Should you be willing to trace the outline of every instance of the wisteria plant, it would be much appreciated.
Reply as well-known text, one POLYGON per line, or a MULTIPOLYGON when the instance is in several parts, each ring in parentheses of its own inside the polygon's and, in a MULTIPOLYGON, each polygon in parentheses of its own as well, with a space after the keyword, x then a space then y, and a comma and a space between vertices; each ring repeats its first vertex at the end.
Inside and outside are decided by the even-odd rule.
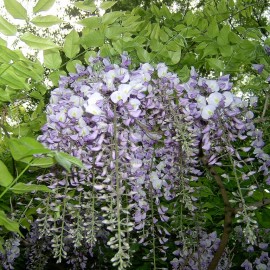
POLYGON ((109 261, 118 269, 129 269, 138 249, 146 250, 143 259, 151 263, 151 269, 170 268, 179 269, 228 269, 232 264, 232 255, 227 245, 235 221, 242 226, 242 232, 247 243, 256 245, 255 229, 259 229, 253 211, 269 202, 265 201, 258 205, 247 202, 257 189, 270 184, 269 171, 270 157, 263 150, 262 132, 256 128, 253 122, 254 113, 249 109, 257 104, 256 96, 245 100, 235 95, 228 75, 213 79, 200 78, 193 67, 190 73, 190 78, 185 84, 163 63, 153 65, 146 63, 134 68, 128 55, 123 52, 120 62, 98 56, 90 58, 88 66, 77 66, 76 72, 61 77, 58 88, 52 90, 50 101, 46 111, 47 121, 38 140, 51 150, 64 151, 82 160, 84 168, 73 168, 70 172, 56 168, 38 178, 39 182, 47 185, 53 191, 44 198, 34 198, 42 203, 38 210, 38 218, 29 237, 31 243, 29 269, 34 269, 41 257, 33 255, 46 250, 60 262, 64 259, 76 269, 96 269, 98 263, 94 258, 105 254, 104 262, 109 261), (205 231, 206 214, 197 195, 201 193, 201 186, 196 184, 203 178, 217 187, 224 205, 224 228, 220 239, 216 231, 205 231), (105 249, 111 249, 112 253, 106 253, 105 249), (226 173, 221 169, 226 167, 226 173))

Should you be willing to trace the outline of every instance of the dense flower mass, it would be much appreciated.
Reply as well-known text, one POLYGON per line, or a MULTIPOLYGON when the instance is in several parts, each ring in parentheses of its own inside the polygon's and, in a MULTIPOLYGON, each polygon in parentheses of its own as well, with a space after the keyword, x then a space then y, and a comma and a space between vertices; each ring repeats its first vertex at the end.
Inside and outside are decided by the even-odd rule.
MULTIPOLYGON (((121 63, 116 64, 100 57, 90 59, 90 63, 88 67, 77 66, 77 72, 66 77, 61 77, 58 88, 52 91, 50 102, 47 108, 47 122, 43 129, 39 140, 51 149, 65 151, 82 160, 84 165, 83 169, 73 169, 71 173, 55 170, 39 178, 40 182, 45 182, 55 191, 42 201, 43 205, 38 211, 40 215, 38 237, 51 238, 54 256, 60 260, 70 254, 81 254, 78 258, 81 269, 86 267, 87 256, 95 253, 97 245, 105 244, 116 251, 110 261, 121 269, 127 268, 131 260, 132 233, 141 245, 150 247, 151 252, 146 257, 156 262, 158 258, 164 261, 168 260, 167 253, 169 237, 171 233, 178 237, 178 231, 185 231, 182 225, 170 233, 167 225, 183 218, 183 212, 178 210, 180 206, 188 210, 190 217, 196 212, 197 206, 193 192, 197 189, 190 184, 203 174, 202 166, 224 165, 231 160, 231 166, 236 169, 253 161, 252 155, 256 157, 260 168, 269 184, 269 156, 263 152, 262 133, 256 129, 252 121, 253 113, 247 109, 249 104, 233 94, 231 90, 232 86, 227 75, 216 80, 200 78, 193 68, 189 81, 181 84, 177 75, 171 72, 163 62, 154 67, 148 63, 141 64, 137 69, 130 69, 130 59, 123 53, 121 63), (252 145, 241 150, 234 147, 235 141, 248 139, 252 145), (168 208, 168 201, 177 206, 173 210, 168 208), (245 151, 245 159, 240 158, 245 151)), ((218 245, 218 237, 214 234, 201 234, 200 246, 190 262, 191 268, 198 255, 207 257, 201 269, 206 269, 218 245), (203 246, 212 247, 208 253, 203 246)), ((175 258, 171 263, 177 270, 185 261, 184 256, 191 256, 190 251, 194 249, 195 244, 183 244, 180 236, 175 247, 175 258)), ((241 175, 234 175, 234 181, 246 181, 256 173, 255 168, 253 172, 245 172, 241 175)), ((243 211, 239 218, 247 219, 247 211, 243 211)), ((223 175, 224 179, 228 179, 229 175, 223 175)), ((250 105, 255 102, 250 99, 250 105)))

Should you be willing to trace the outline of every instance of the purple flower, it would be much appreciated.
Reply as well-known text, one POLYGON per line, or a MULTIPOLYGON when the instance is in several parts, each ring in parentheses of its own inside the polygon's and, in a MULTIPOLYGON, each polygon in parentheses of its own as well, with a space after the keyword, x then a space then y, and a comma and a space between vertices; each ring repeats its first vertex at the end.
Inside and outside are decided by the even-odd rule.
POLYGON ((270 55, 270 46, 266 45, 264 47, 266 54, 270 55))
POLYGON ((241 265, 241 267, 245 268, 245 270, 253 270, 253 267, 251 263, 246 259, 241 265))
POLYGON ((253 64, 252 67, 260 74, 261 74, 264 68, 264 65, 262 64, 253 64))

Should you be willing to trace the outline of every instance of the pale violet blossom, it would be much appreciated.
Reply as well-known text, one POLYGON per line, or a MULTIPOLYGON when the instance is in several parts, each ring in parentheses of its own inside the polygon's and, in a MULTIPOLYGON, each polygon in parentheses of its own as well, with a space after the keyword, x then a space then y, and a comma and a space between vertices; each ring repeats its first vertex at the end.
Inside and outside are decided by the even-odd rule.
POLYGON ((199 87, 200 86, 206 87, 207 85, 207 88, 212 90, 212 92, 218 92, 220 89, 218 82, 215 80, 206 79, 202 78, 199 78, 198 83, 199 87))
POLYGON ((150 72, 148 71, 153 72, 154 70, 154 68, 148 63, 143 63, 145 64, 141 64, 141 70, 146 72, 150 72))
POLYGON ((90 91, 90 87, 86 85, 82 85, 80 89, 81 93, 82 92, 86 97, 90 91))
POLYGON ((242 99, 239 97, 234 96, 233 102, 231 104, 231 108, 241 108, 242 106, 242 99))
POLYGON ((50 98, 50 104, 57 104, 59 100, 59 96, 55 95, 52 94, 50 98))
POLYGON ((90 128, 87 126, 86 126, 82 127, 83 128, 79 131, 79 135, 83 137, 89 135, 90 133, 90 128))
POLYGON ((256 105, 258 101, 258 97, 254 96, 250 97, 250 106, 256 106, 256 105))
POLYGON ((74 104, 74 106, 78 107, 82 105, 83 105, 84 101, 83 98, 78 96, 73 95, 70 97, 70 101, 74 104))
POLYGON ((119 102, 121 99, 125 103, 130 95, 131 85, 127 84, 121 84, 120 86, 119 84, 118 90, 112 93, 110 97, 111 97, 111 100, 115 103, 119 102))
POLYGON ((109 88, 113 86, 114 84, 114 80, 116 76, 116 72, 113 68, 113 70, 111 70, 105 73, 104 78, 105 83, 106 83, 109 88))
POLYGON ((155 167, 160 171, 161 171, 165 168, 166 164, 164 161, 162 161, 155 167))
POLYGON ((215 80, 200 78, 198 80, 198 85, 201 86, 206 87, 212 91, 210 92, 218 92, 220 89, 218 82, 215 80))
POLYGON ((134 112, 136 109, 137 111, 141 103, 138 99, 134 98, 132 98, 129 100, 129 104, 133 107, 134 112))
POLYGON ((103 131, 101 132, 106 132, 108 129, 108 124, 104 122, 98 122, 97 125, 99 130, 103 131))
POLYGON ((218 106, 219 102, 223 99, 223 95, 222 94, 218 92, 213 92, 215 93, 211 93, 209 96, 207 102, 208 100, 208 105, 211 105, 218 106))
POLYGON ((212 117, 215 111, 216 107, 215 105, 209 105, 205 106, 202 110, 201 115, 203 119, 207 120, 212 117))
POLYGON ((226 107, 230 106, 234 99, 234 95, 230 92, 229 91, 225 91, 224 93, 223 91, 223 96, 226 98, 224 99, 225 107, 226 107))
POLYGON ((133 173, 137 171, 142 165, 142 161, 139 159, 133 159, 130 161, 131 167, 131 172, 133 172, 133 173))
POLYGON ((160 63, 157 65, 157 69, 158 77, 160 78, 165 77, 167 74, 168 68, 164 63, 160 63))
POLYGON ((86 112, 90 113, 94 115, 101 115, 102 113, 102 111, 99 106, 96 105, 97 102, 102 100, 104 99, 102 95, 100 93, 96 92, 95 93, 89 96, 88 95, 88 100, 86 106, 85 104, 85 108, 86 112))
POLYGON ((124 68, 119 68, 117 71, 117 75, 121 78, 120 82, 121 80, 121 83, 126 83, 130 78, 128 70, 124 68))
POLYGON ((143 82, 147 82, 151 80, 151 76, 149 72, 142 72, 141 74, 142 78, 141 78, 143 82))
POLYGON ((246 116, 247 119, 253 119, 254 117, 254 113, 252 111, 248 111, 245 116, 246 116))
POLYGON ((130 81, 129 85, 131 86, 132 90, 140 92, 143 92, 147 90, 146 86, 142 84, 143 79, 141 77, 141 81, 138 81, 134 80, 130 81))
POLYGON ((66 113, 63 111, 60 112, 55 115, 55 118, 57 121, 64 122, 66 121, 66 113))
POLYGON ((80 119, 83 114, 83 111, 81 107, 73 107, 69 109, 68 112, 68 116, 71 118, 80 119))
POLYGON ((83 117, 79 118, 78 122, 78 126, 81 128, 87 126, 87 125, 83 118, 81 118, 83 117))
POLYGON ((151 182, 154 189, 161 189, 162 186, 162 182, 164 182, 158 177, 157 172, 153 171, 152 173, 151 171, 150 178, 151 182))
POLYGON ((204 108, 202 107, 206 106, 206 98, 204 96, 198 95, 196 99, 197 100, 198 108, 204 108))
POLYGON ((206 83, 209 89, 210 88, 213 92, 217 92, 221 89, 220 88, 217 81, 215 80, 206 80, 206 83))

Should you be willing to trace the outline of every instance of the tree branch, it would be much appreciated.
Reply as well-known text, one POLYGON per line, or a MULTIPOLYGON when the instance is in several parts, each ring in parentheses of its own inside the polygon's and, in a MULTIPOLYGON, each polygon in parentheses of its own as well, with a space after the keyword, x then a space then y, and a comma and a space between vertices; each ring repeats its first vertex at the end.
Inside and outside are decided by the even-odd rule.
POLYGON ((214 270, 216 269, 224 251, 228 243, 230 234, 232 230, 232 222, 234 215, 234 210, 231 206, 227 192, 221 178, 217 173, 214 168, 215 167, 210 167, 207 165, 208 168, 211 175, 212 175, 216 182, 219 187, 222 197, 224 204, 224 210, 225 214, 224 219, 224 226, 223 233, 221 239, 220 244, 216 252, 215 253, 213 258, 208 267, 208 270, 214 270))
POLYGON ((262 118, 264 118, 265 115, 269 104, 269 95, 266 95, 266 97, 263 110, 261 117, 262 118))

